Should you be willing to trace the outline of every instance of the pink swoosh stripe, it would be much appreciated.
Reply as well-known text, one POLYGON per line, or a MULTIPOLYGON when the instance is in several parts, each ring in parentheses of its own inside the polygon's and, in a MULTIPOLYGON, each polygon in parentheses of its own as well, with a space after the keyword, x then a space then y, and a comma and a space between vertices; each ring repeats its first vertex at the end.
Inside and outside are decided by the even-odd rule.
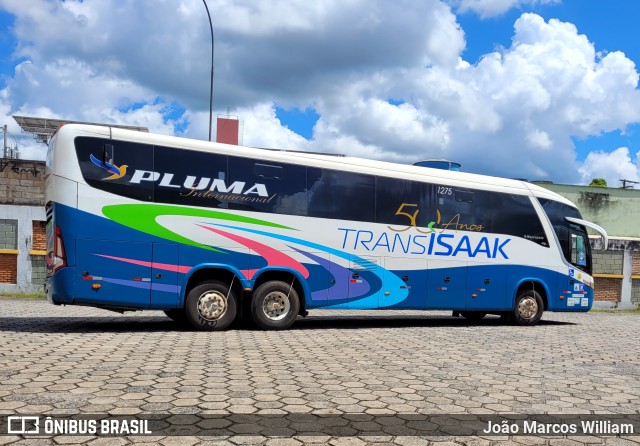
POLYGON ((258 270, 259 269, 252 269, 250 270, 240 270, 241 273, 244 274, 247 279, 251 279, 253 276, 258 270))
POLYGON ((283 266, 291 268, 301 273, 305 279, 309 277, 309 272, 301 263, 289 256, 281 252, 277 251, 266 245, 259 243, 247 238, 217 229, 202 225, 197 225, 203 228, 228 238, 254 251, 265 259, 269 266, 283 266))
POLYGON ((186 273, 192 268, 189 266, 183 266, 153 262, 149 262, 138 260, 124 258, 99 254, 95 254, 101 257, 107 258, 137 265, 150 267, 174 272, 182 273, 186 273))
MULTIPOLYGON (((181 266, 169 264, 157 263, 143 261, 112 256, 99 254, 95 254, 99 256, 120 261, 137 265, 151 267, 159 269, 181 273, 187 273, 192 267, 186 266, 181 266)), ((251 270, 241 270, 241 274, 242 273, 249 279, 259 270, 253 269, 251 270)))

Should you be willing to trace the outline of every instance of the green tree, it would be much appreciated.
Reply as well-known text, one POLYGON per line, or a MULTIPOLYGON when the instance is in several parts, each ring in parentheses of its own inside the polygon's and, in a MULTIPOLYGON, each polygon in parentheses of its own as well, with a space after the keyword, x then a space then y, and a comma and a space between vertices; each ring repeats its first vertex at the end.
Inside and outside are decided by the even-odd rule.
POLYGON ((607 187, 607 183, 605 179, 603 178, 594 178, 589 185, 591 187, 607 187))

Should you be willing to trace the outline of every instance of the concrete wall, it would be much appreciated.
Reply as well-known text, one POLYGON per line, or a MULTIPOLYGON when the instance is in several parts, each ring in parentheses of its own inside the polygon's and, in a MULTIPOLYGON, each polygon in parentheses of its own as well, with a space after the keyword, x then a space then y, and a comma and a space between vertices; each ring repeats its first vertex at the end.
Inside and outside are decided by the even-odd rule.
POLYGON ((632 238, 610 238, 607 250, 603 250, 601 239, 593 237, 591 243, 594 255, 593 274, 595 281, 595 300, 594 307, 599 308, 634 308, 640 305, 640 239, 632 238))
POLYGON ((594 250, 593 253, 594 268, 598 273, 605 274, 622 274, 623 265, 624 251, 610 251, 594 250))
MULTIPOLYGON (((9 220, 17 221, 16 252, 1 254, 10 265, 9 256, 13 256, 15 260, 15 280, 11 283, 0 283, 0 291, 11 292, 28 292, 30 293, 43 291, 44 280, 34 285, 32 277, 32 272, 33 268, 32 257, 36 257, 41 261, 36 261, 36 266, 38 269, 35 274, 39 277, 43 277, 44 273, 42 269, 45 256, 44 250, 38 250, 33 248, 34 232, 34 221, 45 222, 46 217, 44 207, 39 206, 0 205, 0 215, 9 220)), ((43 227, 42 223, 38 223, 35 227, 43 227)), ((4 252, 0 249, 0 253, 4 252)), ((5 264, 5 268, 9 265, 5 264)))
POLYGON ((640 189, 629 189, 605 188, 547 183, 535 183, 540 186, 555 192, 567 198, 576 204, 585 220, 594 222, 606 229, 609 235, 617 237, 640 237, 640 199, 640 189))
POLYGON ((45 167, 44 161, 0 159, 0 291, 15 292, 42 292, 45 276, 45 243, 44 179, 45 167))
POLYGON ((0 204, 21 205, 44 206, 44 182, 45 162, 28 160, 0 159, 0 204))

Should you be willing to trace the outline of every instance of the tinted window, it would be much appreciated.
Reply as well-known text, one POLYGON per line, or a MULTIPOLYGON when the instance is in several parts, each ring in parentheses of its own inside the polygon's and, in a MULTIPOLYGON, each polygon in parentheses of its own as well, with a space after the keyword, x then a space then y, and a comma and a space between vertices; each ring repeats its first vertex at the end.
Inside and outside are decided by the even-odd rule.
POLYGON ((376 222, 391 225, 396 229, 400 229, 410 226, 426 227, 436 218, 435 205, 435 188, 432 184, 393 179, 379 176, 376 180, 376 222))
POLYGON ((288 214, 293 215, 305 215, 307 203, 306 198, 306 167, 267 161, 258 161, 254 159, 235 157, 229 157, 229 185, 243 183, 243 194, 235 199, 228 202, 229 209, 288 214))
POLYGON ((307 182, 308 216, 360 221, 375 221, 375 177, 368 175, 323 169, 315 168, 307 168, 307 182))
POLYGON ((118 195, 145 201, 153 201, 153 187, 154 167, 153 146, 144 144, 89 137, 76 137, 75 142, 76 152, 79 164, 83 177, 90 186, 118 195))
POLYGON ((579 226, 570 224, 564 217, 582 218, 579 211, 575 208, 562 203, 544 198, 537 198, 551 223, 560 243, 560 248, 567 262, 571 262, 571 246, 572 242, 570 233, 571 229, 584 231, 579 226))
POLYGON ((492 217, 492 232, 511 235, 527 239, 543 246, 549 246, 543 227, 529 197, 527 196, 498 193, 492 193, 493 216, 492 217))
POLYGON ((559 225, 564 226, 568 226, 569 223, 565 220, 565 217, 571 217, 581 219, 581 215, 577 208, 553 200, 538 198, 539 201, 553 226, 559 225))
POLYGON ((188 150, 155 146, 155 169, 160 175, 155 184, 155 202, 207 207, 223 207, 224 202, 214 185, 226 182, 227 156, 188 150))
POLYGON ((474 190, 463 188, 459 188, 444 186, 436 186, 437 198, 437 209, 439 212, 439 223, 438 227, 445 229, 474 231, 481 232, 490 232, 492 211, 491 204, 491 193, 486 191, 474 190))

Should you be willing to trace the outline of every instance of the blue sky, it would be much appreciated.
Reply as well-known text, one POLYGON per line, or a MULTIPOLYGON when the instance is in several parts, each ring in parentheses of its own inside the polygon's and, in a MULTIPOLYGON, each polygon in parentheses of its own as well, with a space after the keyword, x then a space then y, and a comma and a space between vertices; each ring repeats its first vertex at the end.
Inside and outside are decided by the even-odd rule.
POLYGON ((3 86, 5 82, 5 76, 10 76, 13 72, 16 63, 12 59, 12 55, 16 42, 16 40, 9 30, 13 26, 14 16, 0 9, 0 29, 3 31, 0 34, 0 86, 3 86))
MULTIPOLYGON (((615 184, 619 178, 640 180, 640 92, 637 79, 640 43, 635 34, 640 2, 621 0, 602 2, 578 0, 418 0, 401 3, 381 0, 357 0, 341 5, 321 0, 312 3, 302 0, 208 0, 216 33, 215 115, 228 113, 240 117, 244 145, 342 153, 408 164, 426 158, 450 158, 462 163, 464 171, 580 184, 600 175, 615 184)), ((209 29, 201 2, 140 0, 124 3, 117 0, 0 0, 0 120, 6 121, 26 156, 43 159, 45 149, 20 133, 10 115, 19 114, 145 126, 156 132, 206 140, 208 131, 209 29)))
MULTIPOLYGON (((596 50, 604 52, 621 51, 637 65, 640 60, 640 41, 637 37, 638 17, 640 17, 640 1, 620 0, 597 1, 589 0, 563 0, 557 3, 526 5, 512 9, 497 17, 482 19, 475 13, 469 12, 458 15, 458 20, 465 32, 467 39, 467 47, 463 54, 464 59, 474 62, 485 54, 495 50, 497 46, 508 47, 513 35, 513 23, 524 12, 534 12, 547 19, 555 18, 575 24, 579 33, 584 34, 594 43, 596 50)), ((579 161, 584 160, 588 153, 595 150, 607 150, 623 146, 640 147, 640 127, 636 124, 626 127, 623 131, 617 130, 586 138, 574 138, 579 161)))

